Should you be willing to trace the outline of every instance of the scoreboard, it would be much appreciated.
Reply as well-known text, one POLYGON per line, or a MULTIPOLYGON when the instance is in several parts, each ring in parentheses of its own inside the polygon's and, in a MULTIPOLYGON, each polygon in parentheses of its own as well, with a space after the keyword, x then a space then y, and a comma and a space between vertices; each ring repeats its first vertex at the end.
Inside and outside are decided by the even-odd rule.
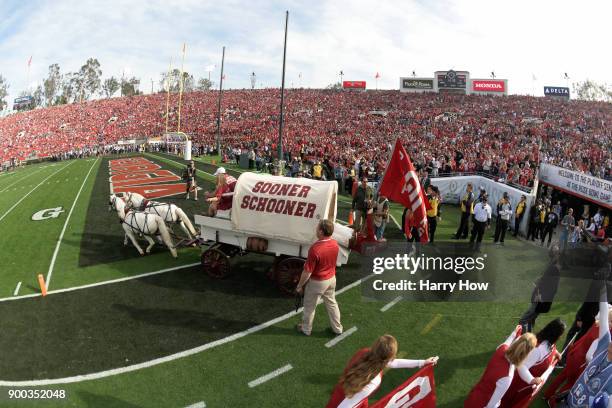
POLYGON ((466 93, 468 89, 467 88, 469 77, 469 72, 465 71, 459 71, 450 70, 446 71, 438 71, 434 74, 438 91, 441 92, 466 93))

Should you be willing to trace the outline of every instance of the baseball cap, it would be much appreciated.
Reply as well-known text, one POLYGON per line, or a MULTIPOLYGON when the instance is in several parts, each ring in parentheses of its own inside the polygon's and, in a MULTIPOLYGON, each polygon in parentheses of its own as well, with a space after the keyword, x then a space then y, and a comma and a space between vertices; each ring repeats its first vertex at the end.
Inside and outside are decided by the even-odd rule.
POLYGON ((216 176, 220 174, 226 174, 226 171, 224 167, 220 167, 218 168, 217 168, 214 174, 214 176, 216 176))

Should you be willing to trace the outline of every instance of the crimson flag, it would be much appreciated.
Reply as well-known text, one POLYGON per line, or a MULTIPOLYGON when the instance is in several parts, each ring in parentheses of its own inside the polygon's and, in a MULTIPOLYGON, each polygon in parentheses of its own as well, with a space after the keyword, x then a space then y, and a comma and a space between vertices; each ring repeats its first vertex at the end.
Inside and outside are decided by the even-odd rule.
POLYGON ((434 374, 432 365, 427 365, 421 369, 401 385, 375 403, 371 408, 436 408, 436 400, 434 374))
POLYGON ((429 207, 429 202, 426 198, 421 186, 415 169, 407 153, 403 147, 399 139, 397 139, 392 155, 379 188, 379 194, 384 196, 391 200, 402 204, 403 206, 412 210, 412 214, 410 218, 406 220, 406 224, 409 226, 406 231, 411 227, 417 227, 419 232, 420 242, 429 242, 427 216, 426 212, 429 207))
POLYGON ((381 77, 379 73, 377 71, 375 77, 377 79, 381 77))

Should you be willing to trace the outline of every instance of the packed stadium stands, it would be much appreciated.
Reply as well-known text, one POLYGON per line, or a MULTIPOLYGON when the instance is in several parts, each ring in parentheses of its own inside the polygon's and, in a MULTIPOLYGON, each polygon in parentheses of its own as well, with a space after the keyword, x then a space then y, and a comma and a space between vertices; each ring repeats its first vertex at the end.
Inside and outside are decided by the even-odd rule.
MULTIPOLYGON (((417 166, 428 167, 437 172, 483 172, 519 185, 530 186, 539 160, 609 180, 612 161, 612 105, 607 103, 571 101, 523 96, 498 97, 431 94, 404 94, 397 91, 351 92, 301 89, 287 91, 284 147, 287 159, 300 155, 313 159, 324 159, 350 167, 358 158, 379 170, 383 169, 395 136, 400 136, 417 166)), ((166 93, 91 101, 86 103, 65 105, 10 115, 0 120, 0 163, 15 158, 22 160, 32 156, 45 157, 70 152, 88 151, 129 139, 142 139, 163 134, 166 128, 166 93)), ((223 93, 222 145, 228 148, 248 148, 255 145, 261 154, 275 154, 278 133, 279 89, 231 90, 223 93)), ((213 146, 216 133, 216 91, 186 93, 183 98, 181 130, 191 135, 196 146, 213 146)), ((172 94, 170 101, 169 129, 176 130, 178 95, 172 94)))

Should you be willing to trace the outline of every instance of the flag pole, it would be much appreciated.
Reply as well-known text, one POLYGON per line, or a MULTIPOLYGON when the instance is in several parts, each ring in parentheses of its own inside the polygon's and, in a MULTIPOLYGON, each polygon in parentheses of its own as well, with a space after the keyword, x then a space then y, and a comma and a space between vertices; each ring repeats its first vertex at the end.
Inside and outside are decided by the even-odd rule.
POLYGON ((30 69, 32 57, 29 58, 27 66, 26 84, 28 91, 29 89, 29 85, 30 69))
POLYGON ((177 133, 180 132, 181 118, 181 114, 182 98, 184 83, 183 79, 184 67, 184 63, 186 47, 186 46, 185 42, 183 45, 182 60, 180 76, 180 86, 179 97, 178 114, 178 118, 177 133))
POLYGON ((225 46, 223 46, 222 51, 222 56, 220 76, 220 80, 218 100, 217 113, 217 131, 216 146, 217 154, 222 158, 221 149, 221 106, 223 86, 224 66, 225 46))
POLYGON ((167 96, 166 101, 166 115, 165 132, 168 133, 169 121, 169 110, 170 88, 170 77, 172 69, 172 58, 171 56, 168 73, 166 79, 167 96))
POLYGON ((281 90, 280 113, 279 127, 278 148, 278 157, 279 163, 282 159, 283 155, 282 136, 283 132, 284 114, 284 97, 285 79, 286 57, 287 42, 288 20, 289 13, 287 9, 286 14, 285 28, 284 45, 283 58, 282 77, 281 90))

